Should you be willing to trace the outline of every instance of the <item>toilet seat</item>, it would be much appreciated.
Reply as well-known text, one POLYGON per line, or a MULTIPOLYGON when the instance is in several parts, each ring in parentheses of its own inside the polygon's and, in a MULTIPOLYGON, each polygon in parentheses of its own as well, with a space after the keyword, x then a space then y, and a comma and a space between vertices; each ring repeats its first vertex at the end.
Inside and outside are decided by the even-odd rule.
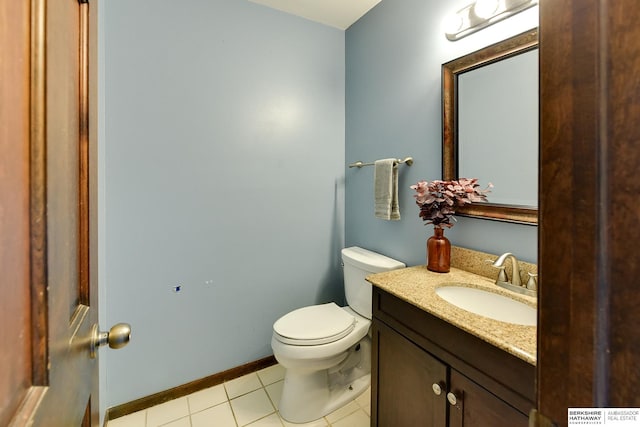
POLYGON ((356 318, 334 303, 329 303, 305 307, 292 311, 279 319, 273 324, 274 335, 278 341, 287 344, 303 346, 309 346, 325 344, 337 341, 351 333, 356 326, 356 318))

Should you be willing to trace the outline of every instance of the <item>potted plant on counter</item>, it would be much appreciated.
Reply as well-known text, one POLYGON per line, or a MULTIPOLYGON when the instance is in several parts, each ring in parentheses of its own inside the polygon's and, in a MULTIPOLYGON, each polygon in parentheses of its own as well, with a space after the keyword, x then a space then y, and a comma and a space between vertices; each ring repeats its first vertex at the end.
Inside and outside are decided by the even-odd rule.
POLYGON ((480 189, 476 178, 460 178, 456 180, 445 181, 439 180, 429 181, 421 181, 409 187, 417 192, 414 196, 420 209, 419 216, 426 224, 434 224, 434 235, 427 240, 427 268, 432 271, 439 272, 450 272, 450 259, 451 245, 449 241, 444 235, 444 228, 454 227, 456 208, 468 204, 487 201, 487 194, 493 186, 490 182, 486 189, 480 189))

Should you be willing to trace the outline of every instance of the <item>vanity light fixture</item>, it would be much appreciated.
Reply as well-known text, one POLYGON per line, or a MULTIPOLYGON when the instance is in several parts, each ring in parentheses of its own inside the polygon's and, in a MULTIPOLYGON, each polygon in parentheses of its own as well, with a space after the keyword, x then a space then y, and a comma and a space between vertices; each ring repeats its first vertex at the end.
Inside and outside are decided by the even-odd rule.
POLYGON ((477 0, 447 18, 445 25, 445 36, 451 41, 455 41, 486 27, 527 9, 534 6, 538 5, 538 0, 477 0))

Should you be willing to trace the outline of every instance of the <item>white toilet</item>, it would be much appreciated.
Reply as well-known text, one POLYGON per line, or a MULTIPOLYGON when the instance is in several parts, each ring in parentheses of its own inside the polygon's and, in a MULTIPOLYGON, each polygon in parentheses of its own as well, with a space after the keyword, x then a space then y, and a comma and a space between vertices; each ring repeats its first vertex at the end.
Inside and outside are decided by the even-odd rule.
POLYGON ((304 423, 318 419, 343 406, 368 388, 370 384, 371 358, 371 341, 369 332, 372 313, 372 286, 364 279, 369 274, 403 268, 405 264, 380 254, 356 247, 342 249, 345 293, 348 306, 344 308, 332 303, 303 307, 283 316, 274 323, 271 344, 275 358, 286 370, 279 410, 282 418, 292 423, 304 423))

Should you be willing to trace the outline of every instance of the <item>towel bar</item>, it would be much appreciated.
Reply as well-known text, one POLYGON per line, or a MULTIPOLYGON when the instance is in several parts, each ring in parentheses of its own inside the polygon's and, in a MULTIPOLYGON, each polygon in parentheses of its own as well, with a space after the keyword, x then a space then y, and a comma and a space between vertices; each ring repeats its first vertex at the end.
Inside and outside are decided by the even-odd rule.
MULTIPOLYGON (((365 166, 370 166, 375 165, 375 162, 365 163, 362 162, 362 161, 359 161, 349 164, 349 168, 351 168, 356 167, 361 168, 365 166)), ((397 159, 397 163, 399 164, 406 163, 410 167, 413 163, 413 158, 411 157, 407 157, 403 159, 397 159)))

